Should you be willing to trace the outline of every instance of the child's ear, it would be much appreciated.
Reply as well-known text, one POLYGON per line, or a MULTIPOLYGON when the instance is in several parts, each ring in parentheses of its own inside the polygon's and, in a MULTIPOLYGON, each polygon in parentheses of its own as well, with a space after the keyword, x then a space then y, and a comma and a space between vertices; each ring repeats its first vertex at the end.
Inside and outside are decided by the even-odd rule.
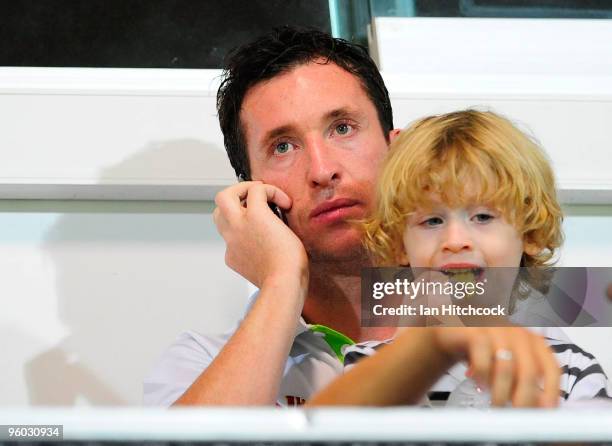
POLYGON ((523 246, 523 252, 531 256, 534 256, 538 254, 542 251, 541 247, 535 243, 527 240, 525 240, 523 246))
POLYGON ((406 253, 405 249, 402 249, 401 252, 397 254, 396 260, 397 264, 401 266, 409 266, 409 262, 407 253, 406 253))

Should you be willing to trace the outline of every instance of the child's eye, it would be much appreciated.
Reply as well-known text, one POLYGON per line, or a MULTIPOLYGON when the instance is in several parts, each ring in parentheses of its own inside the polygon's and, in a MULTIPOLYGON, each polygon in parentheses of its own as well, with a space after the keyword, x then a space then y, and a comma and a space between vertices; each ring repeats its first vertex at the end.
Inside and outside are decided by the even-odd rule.
POLYGON ((295 149, 294 145, 291 143, 286 141, 282 141, 277 143, 274 145, 274 153, 277 154, 284 154, 289 152, 295 149))
POLYGON ((495 218, 493 215, 486 213, 477 213, 473 218, 476 222, 481 223, 486 223, 490 221, 495 218))
POLYGON ((430 217, 421 222, 421 225, 428 227, 432 227, 437 226, 443 223, 443 222, 442 218, 438 217, 430 217))

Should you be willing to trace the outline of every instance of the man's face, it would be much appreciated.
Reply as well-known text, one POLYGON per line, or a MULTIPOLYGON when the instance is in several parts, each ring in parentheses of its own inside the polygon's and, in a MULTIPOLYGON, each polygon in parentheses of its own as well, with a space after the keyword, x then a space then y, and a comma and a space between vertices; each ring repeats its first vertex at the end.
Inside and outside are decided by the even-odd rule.
POLYGON ((362 253, 359 231, 346 220, 363 218, 373 208, 374 188, 380 164, 386 153, 388 144, 378 119, 376 109, 356 77, 334 64, 308 63, 252 87, 245 96, 240 115, 246 138, 252 178, 277 186, 287 193, 293 201, 291 210, 286 213, 290 227, 303 242, 307 251, 313 260, 348 260, 362 253))

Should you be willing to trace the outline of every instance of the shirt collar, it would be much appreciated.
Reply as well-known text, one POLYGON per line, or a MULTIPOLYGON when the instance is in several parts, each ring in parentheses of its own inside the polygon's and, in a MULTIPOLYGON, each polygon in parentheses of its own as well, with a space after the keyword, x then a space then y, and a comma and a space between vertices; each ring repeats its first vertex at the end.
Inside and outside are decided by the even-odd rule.
POLYGON ((309 331, 309 325, 307 324, 302 316, 300 316, 296 327, 295 336, 296 337, 304 333, 305 332, 309 331))

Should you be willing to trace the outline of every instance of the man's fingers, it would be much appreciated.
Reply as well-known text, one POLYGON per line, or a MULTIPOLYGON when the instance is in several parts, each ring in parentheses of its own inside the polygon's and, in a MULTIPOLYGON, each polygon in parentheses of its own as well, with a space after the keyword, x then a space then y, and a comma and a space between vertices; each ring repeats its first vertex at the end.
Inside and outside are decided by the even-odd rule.
POLYGON ((244 216, 247 208, 256 209, 262 209, 269 202, 273 202, 284 209, 290 209, 291 205, 291 200, 287 194, 277 187, 263 183, 259 181, 249 181, 236 184, 218 193, 215 198, 215 202, 217 206, 213 218, 222 236, 225 229, 232 226, 244 216))
POLYGON ((512 402, 514 407, 533 407, 537 405, 540 390, 538 387, 538 377, 539 369, 536 357, 532 348, 533 337, 529 333, 517 332, 514 338, 514 350, 512 354, 512 360, 515 362, 514 367, 515 372, 514 387, 512 394, 512 402))
POLYGON ((258 181, 247 181, 238 183, 223 190, 216 194, 215 199, 215 205, 219 208, 221 213, 227 218, 231 219, 242 213, 243 209, 243 202, 247 197, 249 189, 262 183, 258 181))
POLYGON ((490 388, 492 404, 495 406, 504 406, 510 399, 513 386, 515 367, 514 353, 511 344, 511 338, 508 331, 502 328, 491 328, 490 332, 494 340, 493 353, 493 363, 490 388))
POLYGON ((213 213, 213 218, 218 229, 226 244, 225 264, 257 286, 261 286, 267 277, 278 275, 289 265, 301 274, 307 269, 307 256, 303 245, 297 236, 275 216, 271 212, 267 202, 272 201, 285 208, 291 208, 291 200, 283 191, 271 185, 266 185, 256 180, 233 185, 217 194, 215 201, 217 206, 213 213))
POLYGON ((228 229, 228 222, 221 212, 219 207, 216 207, 214 210, 212 215, 213 221, 220 235, 225 238, 225 235, 228 229))
POLYGON ((470 366, 470 371, 471 375, 478 385, 490 387, 489 386, 493 363, 492 358, 493 354, 492 347, 488 337, 479 335, 479 330, 474 328, 472 339, 468 354, 470 366))
POLYGON ((493 406, 504 406, 510 399, 514 370, 514 365, 512 360, 497 360, 494 362, 491 392, 491 398, 493 406))
POLYGON ((488 328, 464 327, 462 328, 442 328, 435 330, 438 335, 437 340, 443 351, 457 359, 456 352, 462 352, 469 360, 469 369, 466 375, 476 381, 479 386, 489 388, 492 406, 505 406, 511 403, 516 407, 554 407, 558 403, 560 372, 557 362, 544 338, 519 327, 492 327, 488 328))
POLYGON ((216 208, 213 210, 212 217, 213 221, 219 232, 222 232, 225 226, 224 224, 225 222, 218 207, 214 207, 216 208))
POLYGON ((267 184, 260 183, 262 184, 255 185, 249 189, 247 197, 247 208, 253 208, 264 203, 272 202, 284 209, 289 209, 291 206, 291 200, 287 194, 277 187, 267 184))
POLYGON ((561 373, 559 365, 549 346, 546 343, 543 338, 537 336, 537 340, 533 346, 535 354, 540 359, 541 375, 543 379, 543 391, 540 395, 539 405, 543 407, 557 407, 559 399, 560 379, 561 373))
POLYGON ((514 407, 533 407, 537 406, 550 407, 556 406, 558 398, 560 374, 558 365, 550 349, 542 338, 519 329, 511 329, 511 331, 505 331, 505 336, 494 335, 496 339, 493 356, 494 365, 491 380, 491 398, 493 406, 503 406, 511 401, 514 407), (544 389, 543 392, 540 385, 543 381, 544 389))

